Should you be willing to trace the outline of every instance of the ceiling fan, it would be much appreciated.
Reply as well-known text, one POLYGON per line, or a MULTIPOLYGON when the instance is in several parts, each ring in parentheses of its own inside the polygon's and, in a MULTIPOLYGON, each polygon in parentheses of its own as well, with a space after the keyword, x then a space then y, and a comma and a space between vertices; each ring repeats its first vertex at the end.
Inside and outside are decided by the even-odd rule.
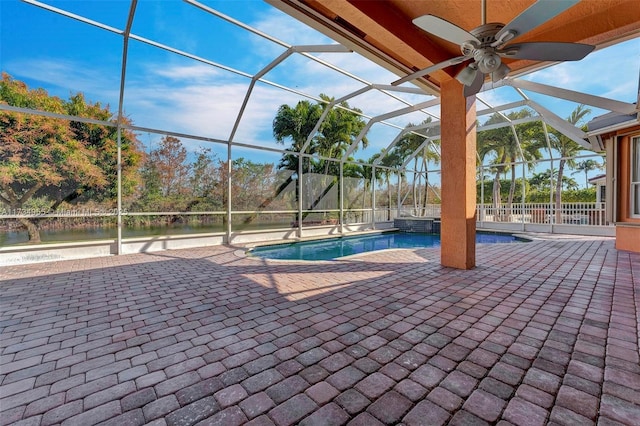
POLYGON ((482 0, 482 25, 469 32, 452 23, 433 15, 424 15, 413 20, 414 25, 431 34, 460 46, 462 55, 436 64, 413 73, 391 83, 395 86, 448 67, 470 61, 455 77, 459 81, 465 85, 464 96, 470 96, 479 92, 485 80, 485 75, 490 74, 492 81, 496 82, 506 77, 511 70, 506 64, 502 62, 502 58, 524 59, 538 61, 573 61, 582 59, 594 50, 595 46, 577 43, 559 42, 536 42, 509 44, 513 40, 537 27, 578 3, 581 0, 539 0, 524 11, 507 24, 497 23, 486 23, 486 0, 482 0))

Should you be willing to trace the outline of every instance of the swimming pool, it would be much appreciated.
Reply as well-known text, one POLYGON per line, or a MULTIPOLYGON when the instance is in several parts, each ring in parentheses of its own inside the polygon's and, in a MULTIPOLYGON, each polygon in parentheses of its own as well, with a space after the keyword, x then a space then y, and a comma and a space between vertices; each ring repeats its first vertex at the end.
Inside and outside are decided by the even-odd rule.
MULTIPOLYGON (((427 248, 440 246, 440 236, 432 234, 391 232, 374 234, 337 238, 263 246, 257 247, 246 253, 251 256, 273 259, 304 260, 329 260, 360 253, 379 250, 397 248, 427 248)), ((522 242, 523 240, 510 235, 500 234, 490 234, 476 233, 476 243, 511 243, 522 242)))

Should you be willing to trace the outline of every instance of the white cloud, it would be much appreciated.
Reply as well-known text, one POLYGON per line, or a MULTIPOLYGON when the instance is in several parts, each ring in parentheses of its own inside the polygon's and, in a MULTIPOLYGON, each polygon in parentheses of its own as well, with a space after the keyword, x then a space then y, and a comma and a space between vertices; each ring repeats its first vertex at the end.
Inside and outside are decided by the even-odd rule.
POLYGON ((334 42, 329 38, 289 16, 273 8, 270 8, 261 15, 261 19, 255 22, 249 24, 263 32, 281 41, 290 45, 306 45, 329 44, 334 42))
POLYGON ((43 87, 52 95, 56 95, 66 99, 71 93, 83 92, 88 100, 95 102, 99 101, 104 105, 108 103, 117 110, 117 106, 119 94, 119 81, 120 71, 97 67, 92 67, 83 62, 54 58, 26 58, 10 61, 5 68, 15 78, 21 80, 27 79, 40 82, 39 87, 43 87))
POLYGON ((399 77, 374 62, 363 57, 357 53, 353 52, 351 53, 345 53, 323 54, 319 55, 320 59, 326 60, 334 65, 355 75, 371 83, 384 84, 389 84, 399 77))
MULTIPOLYGON (((180 132, 225 140, 230 136, 249 86, 249 79, 218 72, 208 72, 211 68, 204 65, 196 65, 189 67, 166 67, 158 71, 151 71, 144 80, 139 80, 128 85, 125 94, 125 104, 127 112, 134 120, 137 125, 180 132)), ((292 100, 293 96, 276 88, 264 86, 254 88, 234 141, 261 144, 270 143, 271 124, 277 107, 288 100, 292 100)))
POLYGON ((159 76, 167 78, 177 82, 181 82, 185 80, 195 80, 206 81, 220 76, 224 73, 217 68, 205 64, 195 63, 194 65, 184 66, 173 66, 169 68, 159 68, 152 71, 159 76))
POLYGON ((627 102, 634 102, 637 94, 638 72, 640 65, 640 39, 634 39, 592 53, 582 60, 575 62, 564 62, 528 75, 526 79, 572 90, 604 97, 608 97, 627 102))
POLYGON ((555 86, 574 90, 583 85, 581 81, 583 79, 579 76, 576 76, 573 70, 574 65, 567 62, 564 62, 541 70, 528 75, 524 77, 525 79, 555 86))

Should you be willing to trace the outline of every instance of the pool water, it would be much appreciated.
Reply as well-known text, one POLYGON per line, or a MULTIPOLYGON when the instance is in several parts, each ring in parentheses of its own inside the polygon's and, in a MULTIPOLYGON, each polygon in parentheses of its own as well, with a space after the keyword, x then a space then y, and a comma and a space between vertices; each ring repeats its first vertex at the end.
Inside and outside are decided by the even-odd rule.
MULTIPOLYGON (((378 250, 397 248, 428 248, 440 246, 440 236, 432 234, 391 232, 387 233, 336 238, 257 247, 247 252, 251 256, 273 259, 304 260, 329 260, 351 255, 378 250)), ((514 243, 524 241, 511 235, 497 234, 488 234, 476 233, 476 243, 514 243)))

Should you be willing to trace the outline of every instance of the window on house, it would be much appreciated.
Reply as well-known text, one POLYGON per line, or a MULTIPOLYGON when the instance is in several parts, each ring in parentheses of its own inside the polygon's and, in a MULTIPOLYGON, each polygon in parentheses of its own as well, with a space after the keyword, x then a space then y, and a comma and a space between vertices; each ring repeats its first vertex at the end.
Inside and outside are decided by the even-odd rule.
POLYGON ((632 137, 631 156, 631 169, 630 173, 631 179, 630 186, 631 192, 630 196, 631 214, 632 217, 640 217, 640 137, 632 137))

